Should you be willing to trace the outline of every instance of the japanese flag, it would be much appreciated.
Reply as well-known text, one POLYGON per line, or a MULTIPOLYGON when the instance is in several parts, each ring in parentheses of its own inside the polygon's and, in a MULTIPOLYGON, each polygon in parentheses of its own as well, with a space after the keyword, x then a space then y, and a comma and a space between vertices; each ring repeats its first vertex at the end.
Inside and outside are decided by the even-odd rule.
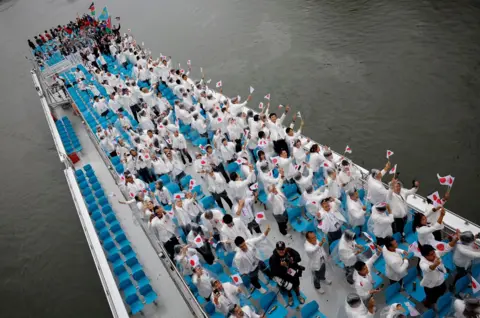
POLYGON ((297 111, 297 116, 298 118, 302 118, 300 111, 298 113, 297 111))
MULTIPOLYGON (((209 78, 206 82, 207 84, 211 83, 212 80, 210 79, 209 78)), ((207 89, 208 91, 208 86, 207 89)))
POLYGON ((260 102, 259 105, 259 109, 263 109, 264 105, 263 102, 260 102))
POLYGON ((206 160, 202 159, 200 162, 201 165, 206 165, 207 164, 206 160))
POLYGON ((194 240, 194 243, 197 248, 201 248, 204 244, 202 237, 199 235, 197 235, 194 240))
POLYGON ((247 161, 243 158, 239 158, 235 161, 240 165, 246 162, 247 161))
POLYGON ((396 163, 392 169, 390 169, 389 174, 395 174, 397 170, 397 165, 396 163))
POLYGON ((231 276, 232 279, 235 285, 237 285, 237 286, 243 283, 243 281, 240 275, 239 274, 235 274, 231 276))
POLYGON ((191 60, 187 60, 187 65, 191 66, 191 60))
POLYGON ((480 285, 475 279, 472 275, 471 277, 472 282, 472 286, 473 294, 478 293, 476 292, 480 291, 480 285))
POLYGON ((441 185, 445 185, 450 186, 452 185, 455 178, 450 175, 443 177, 441 177, 437 172, 437 177, 441 185))
POLYGON ((185 72, 184 69, 181 69, 180 72, 182 74, 186 73, 185 72))
POLYGON ((216 83, 216 87, 219 88, 223 87, 222 86, 222 81, 220 81, 216 83))
POLYGON ((171 144, 171 140, 168 138, 167 137, 166 142, 169 144, 171 144))
POLYGON ((386 158, 389 159, 389 157, 393 155, 395 153, 393 151, 389 150, 387 150, 386 154, 386 158))
POLYGON ((418 245, 418 242, 416 241, 409 245, 408 251, 409 253, 413 253, 416 257, 420 257, 421 255, 418 245))
POLYGON ((200 265, 199 259, 197 255, 193 255, 192 257, 188 259, 189 264, 194 268, 200 265))
POLYGON ((199 147, 201 150, 205 150, 205 146, 204 145, 200 145, 199 147))
POLYGON ((277 155, 276 157, 272 157, 271 160, 274 165, 277 165, 279 161, 279 157, 277 155))
POLYGON ((281 103, 278 107, 280 109, 284 107, 281 103))
POLYGON ((253 192, 253 190, 257 190, 258 188, 258 182, 253 184, 249 187, 253 192))
POLYGON ((220 117, 218 117, 217 120, 219 123, 223 121, 224 120, 220 117))
POLYGON ((120 179, 123 181, 125 181, 125 177, 122 173, 120 176, 120 179))
POLYGON ((347 145, 345 149, 345 153, 347 153, 351 154, 352 153, 352 149, 347 145))
POLYGON ((445 251, 447 247, 446 248, 447 244, 443 242, 438 242, 435 247, 438 251, 445 251))
POLYGON ((370 242, 374 242, 373 237, 372 239, 371 235, 366 232, 363 232, 363 234, 366 238, 367 236, 367 238, 370 242))
POLYGON ((373 242, 369 244, 369 246, 373 253, 374 252, 376 251, 376 247, 374 243, 373 242))
POLYGON ((261 212, 257 212, 255 218, 255 219, 257 223, 261 223, 262 221, 266 220, 265 214, 262 210, 261 212))
POLYGON ((435 192, 428 196, 426 197, 429 198, 433 203, 434 207, 437 207, 443 205, 443 203, 437 190, 436 192, 435 192))
POLYGON ((174 197, 176 200, 180 200, 180 199, 184 198, 184 193, 178 192, 180 193, 176 193, 174 196, 174 197))
POLYGON ((195 187, 196 185, 196 181, 193 179, 191 179, 189 183, 189 189, 192 190, 194 186, 195 187))
POLYGON ((263 97, 267 100, 270 100, 270 94, 268 94, 263 97))
POLYGON ((251 85, 250 87, 250 93, 251 95, 254 91, 254 89, 251 85))

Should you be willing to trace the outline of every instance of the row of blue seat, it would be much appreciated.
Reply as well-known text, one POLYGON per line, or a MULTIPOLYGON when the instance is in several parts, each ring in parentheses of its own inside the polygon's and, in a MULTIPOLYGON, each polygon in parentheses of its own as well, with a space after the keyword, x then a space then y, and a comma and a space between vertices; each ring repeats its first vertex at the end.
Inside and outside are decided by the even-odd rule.
POLYGON ((87 164, 81 169, 76 170, 75 174, 83 195, 84 199, 88 206, 90 214, 108 259, 112 265, 113 271, 117 278, 119 289, 123 291, 125 301, 130 307, 131 314, 133 314, 143 311, 144 305, 156 302, 157 295, 153 290, 147 277, 131 245, 113 211, 104 193, 103 189, 94 186, 98 181, 91 165, 87 164), (143 298, 143 302, 139 297, 137 290, 143 298), (135 284, 133 283, 131 278, 133 278, 135 284))
POLYGON ((55 122, 58 131, 66 152, 68 154, 81 151, 82 147, 78 138, 75 133, 70 121, 67 116, 65 116, 55 122))

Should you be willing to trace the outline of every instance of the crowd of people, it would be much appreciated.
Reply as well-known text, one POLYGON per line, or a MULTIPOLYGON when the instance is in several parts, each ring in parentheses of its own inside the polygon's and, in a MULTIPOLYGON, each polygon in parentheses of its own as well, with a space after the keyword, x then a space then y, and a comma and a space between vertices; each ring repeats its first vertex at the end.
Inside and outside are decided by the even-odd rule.
MULTIPOLYGON (((443 207, 450 195, 446 192, 441 205, 428 200, 427 210, 413 214, 412 229, 418 236, 414 258, 409 256, 411 251, 399 247, 405 240, 406 226, 412 216, 406 199, 417 192, 420 182, 413 181, 411 189, 405 190, 396 173, 385 188, 382 179, 390 169, 390 162, 381 170, 372 169, 364 186, 361 171, 346 158, 334 155, 328 147, 318 145, 301 136, 303 119, 294 114, 291 124, 285 124, 290 105, 273 110, 269 101, 259 114, 246 108, 252 96, 242 102, 240 96, 230 98, 209 88, 204 78, 195 82, 189 76, 190 70, 175 68, 170 57, 153 58, 129 33, 109 32, 102 23, 85 16, 36 38, 39 47, 48 39, 57 38, 63 43, 72 43, 80 53, 90 74, 84 74, 79 68, 74 72, 76 83, 68 83, 60 76, 56 76, 61 85, 71 85, 88 92, 93 101, 93 107, 101 116, 118 115, 119 126, 98 127, 96 133, 102 147, 112 157, 118 156, 125 169, 125 188, 133 199, 124 203, 136 205, 145 216, 145 220, 184 275, 190 275, 201 296, 213 302, 217 310, 228 317, 261 317, 253 308, 241 305, 241 294, 245 292, 234 283, 222 282, 203 265, 216 263, 220 252, 234 252, 233 265, 243 277, 247 277, 253 288, 264 294, 274 281, 279 289, 286 292, 290 307, 294 302, 293 292, 301 305, 306 301, 299 291, 302 273, 307 270, 312 272, 314 288, 321 294, 326 293, 322 286, 332 284, 325 266, 336 258, 344 264, 346 281, 352 290, 345 301, 345 313, 350 318, 373 317, 376 311, 375 295, 382 292, 383 288, 375 288, 371 273, 376 260, 383 255, 390 284, 402 282, 412 264, 417 267, 426 296, 423 305, 432 309, 437 300, 447 290, 446 279, 448 275, 441 256, 454 249, 455 281, 468 274, 474 260, 480 258, 480 252, 475 245, 476 234, 458 231, 445 243, 442 234, 445 211, 443 207), (314 221, 314 227, 304 235, 304 251, 297 251, 287 244, 292 232, 287 211, 293 205, 284 192, 285 186, 297 186, 299 200, 296 205, 304 208, 305 216, 314 221), (204 209, 197 199, 198 192, 184 185, 181 194, 170 193, 161 178, 165 176, 180 185, 188 167, 197 177, 196 182, 204 186, 217 203, 214 208, 204 209), (272 215, 284 240, 269 245, 270 224, 263 227, 256 210, 261 190, 266 194, 267 215, 272 215), (193 153, 181 131, 184 125, 209 142, 193 153), (357 244, 356 239, 365 232, 371 236, 375 247, 368 253, 369 246, 357 244), (109 95, 103 97, 95 85, 83 83, 92 74, 109 95), (169 87, 177 98, 171 104, 158 88, 162 85, 169 87), (105 56, 117 61, 119 73, 112 74, 105 56), (229 173, 227 167, 237 161, 239 170, 229 173), (129 140, 123 139, 120 129, 128 132, 129 140), (136 130, 129 116, 139 122, 136 130), (149 185, 153 181, 156 189, 150 192, 149 185), (367 195, 361 196, 364 187, 367 195), (332 252, 328 247, 335 244, 332 252)), ((480 309, 477 299, 459 299, 454 301, 456 317, 478 317, 480 309)), ((402 304, 394 304, 384 309, 386 317, 406 317, 402 304)))

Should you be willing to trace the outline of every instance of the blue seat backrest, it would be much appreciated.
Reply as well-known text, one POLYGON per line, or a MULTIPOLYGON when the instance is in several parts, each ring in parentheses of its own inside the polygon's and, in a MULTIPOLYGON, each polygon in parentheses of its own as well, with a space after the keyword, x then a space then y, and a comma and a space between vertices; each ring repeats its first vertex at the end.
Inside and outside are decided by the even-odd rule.
POLYGON ((455 284, 455 289, 456 293, 459 293, 463 291, 467 288, 471 281, 470 277, 467 275, 457 280, 457 282, 455 284))
POLYGON ((301 310, 301 314, 302 318, 308 318, 312 317, 314 313, 318 311, 319 306, 317 302, 315 301, 313 301, 303 306, 301 310))
POLYGON ((412 227, 413 221, 409 220, 411 221, 409 221, 405 224, 404 231, 405 235, 407 235, 411 233, 413 233, 413 231, 412 227))
POLYGON ((399 283, 397 283, 390 285, 385 291, 385 297, 387 300, 392 298, 400 292, 400 287, 399 283))
POLYGON ((417 275, 417 268, 415 267, 413 267, 409 269, 407 274, 404 279, 404 283, 407 284, 415 280, 417 275))
POLYGON ((172 195, 177 193, 181 191, 178 185, 174 183, 170 183, 165 186, 167 189, 172 195))
POLYGON ((330 244, 330 252, 332 252, 334 248, 338 245, 339 241, 340 240, 337 240, 333 242, 330 244))
POLYGON ((443 295, 438 299, 437 304, 437 308, 439 312, 443 311, 444 309, 449 307, 450 305, 451 307, 452 299, 452 294, 450 293, 448 293, 443 295))

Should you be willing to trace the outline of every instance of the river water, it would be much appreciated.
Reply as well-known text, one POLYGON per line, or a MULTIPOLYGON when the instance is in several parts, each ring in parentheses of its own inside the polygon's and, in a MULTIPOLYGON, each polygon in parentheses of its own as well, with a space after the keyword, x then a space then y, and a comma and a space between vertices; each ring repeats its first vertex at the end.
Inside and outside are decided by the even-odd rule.
MULTIPOLYGON (((444 191, 437 181, 436 174, 456 176, 448 209, 479 223, 480 202, 471 197, 480 191, 479 139, 480 63, 480 2, 472 0, 407 0, 389 1, 275 0, 133 1, 118 0, 104 3, 97 2, 97 15, 106 3, 112 16, 121 16, 123 30, 129 28, 155 54, 173 55, 175 63, 185 64, 188 59, 192 60, 194 78, 199 76, 199 66, 203 67, 207 78, 223 81, 225 93, 246 96, 250 85, 256 88, 252 105, 258 105, 266 93, 271 93, 273 106, 291 104, 295 111, 300 111, 306 123, 304 131, 306 135, 341 152, 347 144, 353 149, 352 160, 368 168, 381 168, 385 163, 386 148, 395 151, 392 162, 397 164, 403 181, 408 184, 414 177, 421 181, 421 195, 436 190, 444 191)), ((27 39, 47 28, 63 23, 87 11, 90 1, 31 0, 0 1, 0 104, 4 110, 0 117, 1 145, 0 162, 4 182, 0 196, 2 203, 2 220, 0 224, 0 303, 4 317, 109 317, 110 313, 75 211, 29 72, 27 39)))

